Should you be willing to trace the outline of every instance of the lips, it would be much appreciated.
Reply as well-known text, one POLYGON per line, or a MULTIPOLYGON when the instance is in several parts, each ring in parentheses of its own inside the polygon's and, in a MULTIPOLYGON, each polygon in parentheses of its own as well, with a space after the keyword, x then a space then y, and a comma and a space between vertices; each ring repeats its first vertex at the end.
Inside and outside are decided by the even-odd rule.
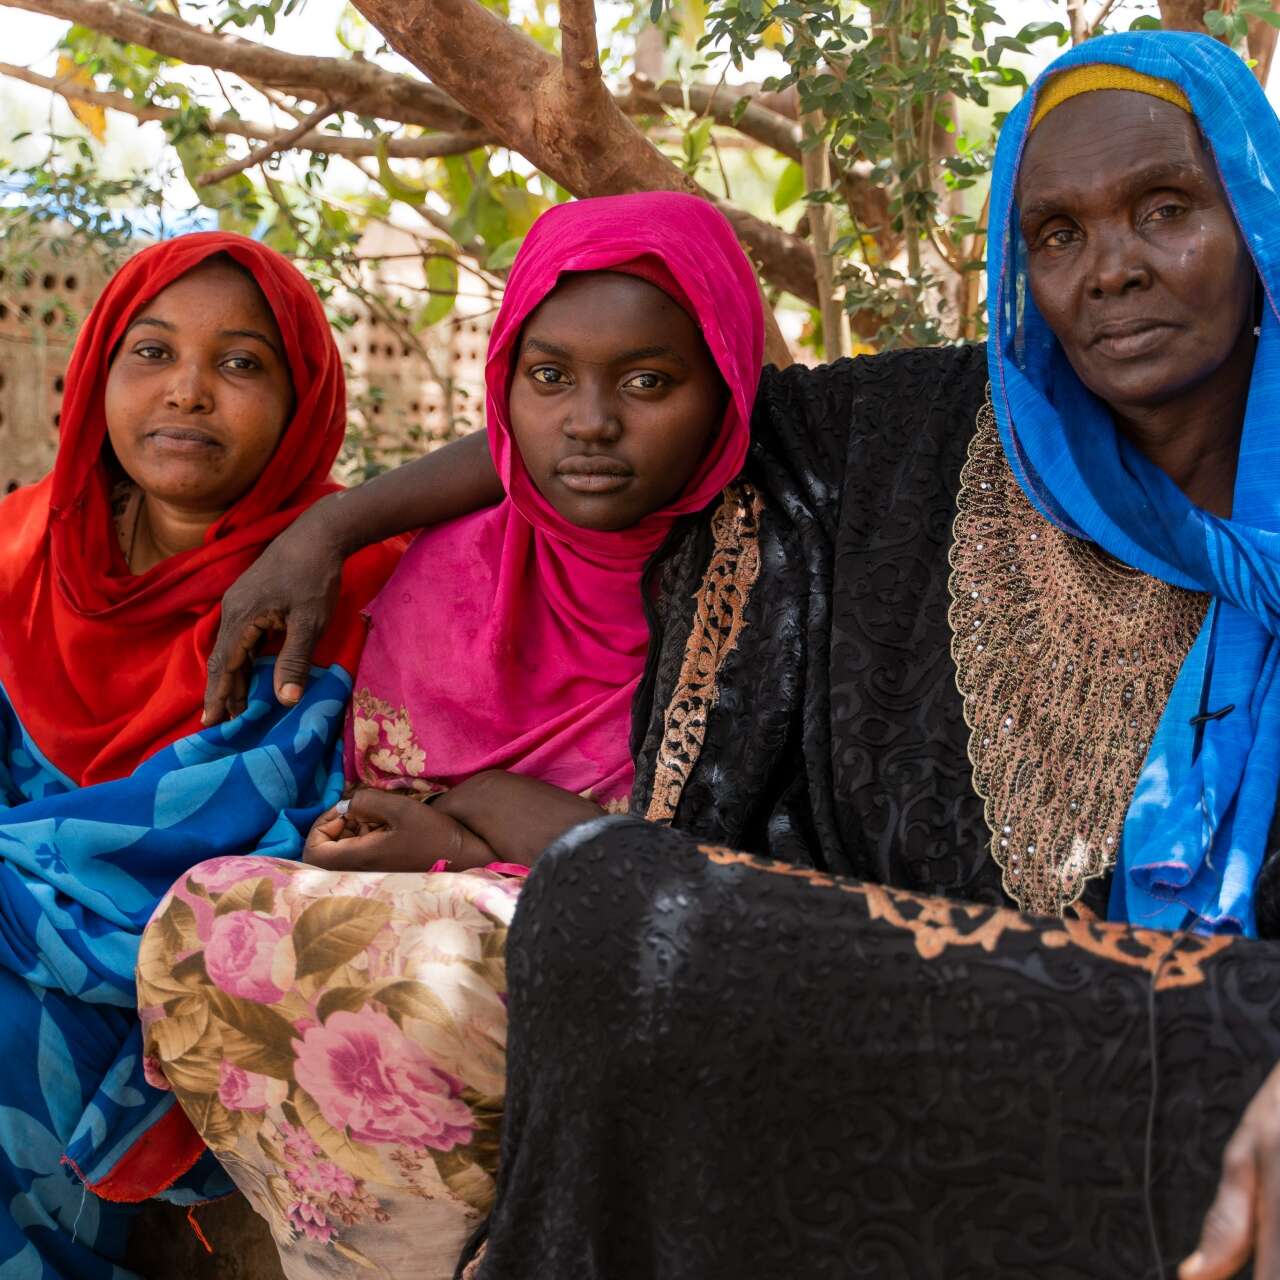
POLYGON ((1106 322, 1097 328, 1091 344, 1104 355, 1112 359, 1123 360, 1149 355, 1169 338, 1174 331, 1174 326, 1159 320, 1142 318, 1106 322))
POLYGON ((144 438, 145 443, 164 451, 180 453, 194 453, 217 450, 223 447, 221 440, 212 432, 203 428, 174 425, 165 425, 149 429, 144 438))
POLYGON ((605 494, 615 492, 626 486, 635 477, 632 469, 618 459, 594 455, 576 455, 563 460, 556 466, 556 475, 564 485, 575 492, 591 494, 605 494))

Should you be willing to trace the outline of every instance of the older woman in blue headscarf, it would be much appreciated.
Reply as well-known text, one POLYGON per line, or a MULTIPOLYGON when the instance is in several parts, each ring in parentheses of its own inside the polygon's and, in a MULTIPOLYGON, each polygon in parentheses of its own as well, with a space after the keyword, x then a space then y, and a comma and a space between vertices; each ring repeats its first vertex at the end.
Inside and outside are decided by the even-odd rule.
MULTIPOLYGON (((687 672, 659 656, 636 701, 633 741, 640 744, 632 814, 575 829, 535 866, 508 942, 511 1031, 502 1181, 478 1280, 570 1274, 581 1278, 1034 1275, 1040 1280, 1162 1273, 1179 1261, 1195 1280, 1230 1276, 1256 1248, 1256 1276, 1280 1274, 1280 1012, 1275 1007, 1280 870, 1274 820, 1280 776, 1280 124, 1241 59, 1205 37, 1147 32, 1093 40, 1058 59, 1007 120, 991 192, 990 343, 764 373, 747 469, 761 496, 761 536, 777 521, 797 531, 789 560, 761 555, 758 581, 689 746, 687 672), (797 699, 790 751, 764 750, 763 708, 797 699), (641 817, 672 819, 693 841, 641 817)), ((679 544, 656 566, 670 600, 694 595, 679 544)), ((347 545, 364 501, 370 536, 383 536, 371 493, 309 520, 344 520, 347 545)), ((684 614, 654 617, 658 631, 679 631, 684 614)), ((269 589, 254 608, 290 605, 269 589)))

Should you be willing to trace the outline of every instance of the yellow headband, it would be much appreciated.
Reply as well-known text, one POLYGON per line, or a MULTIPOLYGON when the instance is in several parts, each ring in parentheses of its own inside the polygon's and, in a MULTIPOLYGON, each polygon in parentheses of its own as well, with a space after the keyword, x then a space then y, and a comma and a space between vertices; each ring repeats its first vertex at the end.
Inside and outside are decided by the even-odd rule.
POLYGON ((1178 86, 1170 81, 1154 77, 1117 65, 1098 63, 1073 68, 1053 77, 1040 93, 1028 132, 1033 131, 1051 111, 1076 96, 1097 90, 1125 90, 1146 94, 1170 103, 1193 115, 1190 101, 1178 86))

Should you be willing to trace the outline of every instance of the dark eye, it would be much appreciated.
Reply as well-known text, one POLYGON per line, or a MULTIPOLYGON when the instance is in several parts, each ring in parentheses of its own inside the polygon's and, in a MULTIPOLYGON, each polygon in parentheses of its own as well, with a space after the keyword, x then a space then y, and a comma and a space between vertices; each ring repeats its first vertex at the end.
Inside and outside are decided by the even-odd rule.
POLYGON ((1184 211, 1182 205, 1167 203, 1152 210, 1147 216, 1147 220, 1163 221, 1172 219, 1181 215, 1184 211))
POLYGON ((1055 248, 1064 248, 1071 244, 1076 236, 1074 230, 1067 228, 1059 228, 1049 232, 1042 237, 1041 244, 1046 247, 1055 248))
POLYGON ((667 380, 655 372, 643 372, 632 376, 624 385, 637 390, 656 390, 663 386, 667 380))
POLYGON ((236 355, 229 358, 224 362, 225 366, 233 368, 237 372, 244 372, 256 370, 260 367, 257 361, 251 357, 242 355, 236 355))
POLYGON ((530 370, 530 376, 536 381, 545 385, 559 385, 567 380, 561 370, 548 366, 540 366, 530 370))
POLYGON ((164 358, 167 354, 166 349, 159 345, 147 343, 138 344, 134 349, 134 354, 138 355, 145 359, 150 360, 164 358))

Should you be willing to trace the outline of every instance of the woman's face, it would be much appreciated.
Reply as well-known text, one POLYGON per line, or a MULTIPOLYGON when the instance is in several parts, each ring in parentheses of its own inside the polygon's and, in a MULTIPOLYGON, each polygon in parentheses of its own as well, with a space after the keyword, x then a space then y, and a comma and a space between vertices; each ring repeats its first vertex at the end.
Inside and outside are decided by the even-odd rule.
POLYGON ((560 285, 526 320, 514 358, 509 407, 513 435, 528 473, 543 497, 566 519, 580 527, 610 531, 625 528, 673 501, 686 487, 721 422, 727 400, 727 391, 693 318, 661 289, 636 277, 604 272, 576 275, 560 285))
POLYGON ((1255 272, 1208 151, 1191 116, 1176 106, 1136 91, 1097 91, 1074 98, 1048 114, 1027 143, 1017 185, 1022 229, 1028 248, 1029 282, 1034 301, 1084 384, 1117 412, 1151 410, 1218 376, 1231 377, 1238 361, 1250 361, 1255 272))
POLYGON ((190 512, 221 514, 252 487, 273 453, 292 411, 293 391, 280 334, 268 304, 251 277, 225 259, 213 259, 185 274, 145 305, 124 336, 110 366, 105 395, 108 436, 122 468, 147 496, 190 512))

